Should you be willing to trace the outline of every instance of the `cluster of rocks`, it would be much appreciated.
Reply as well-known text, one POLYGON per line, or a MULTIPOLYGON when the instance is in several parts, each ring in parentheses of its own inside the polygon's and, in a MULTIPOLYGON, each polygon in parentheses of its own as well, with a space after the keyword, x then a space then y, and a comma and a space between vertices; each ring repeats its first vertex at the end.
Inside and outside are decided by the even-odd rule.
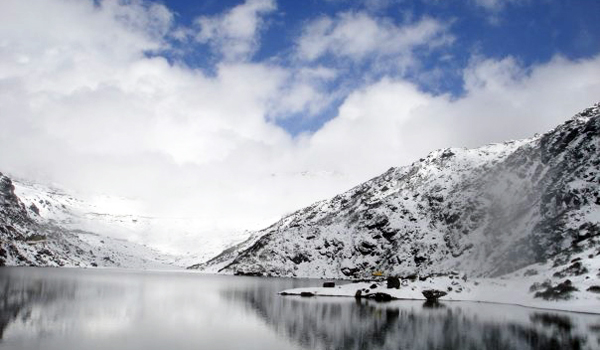
POLYGON ((561 283, 554 285, 548 280, 540 284, 535 283, 530 287, 530 291, 536 291, 533 298, 541 298, 545 300, 550 300, 554 301, 561 300, 567 300, 571 299, 571 293, 579 290, 574 287, 571 280, 567 279, 561 283))
MULTIPOLYGON (((354 296, 357 299, 371 299, 377 301, 390 301, 395 299, 391 294, 384 292, 378 283, 373 283, 367 288, 357 289, 354 296)), ((440 298, 448 294, 444 291, 433 289, 429 289, 422 292, 428 302, 437 302, 439 298, 440 298)), ((386 280, 386 285, 387 289, 400 289, 403 281, 397 277, 388 277, 386 280)), ((323 283, 322 288, 335 288, 335 282, 328 281, 323 283)), ((299 296, 308 297, 314 296, 317 294, 310 292, 301 292, 299 296)), ((289 295, 285 292, 280 294, 283 295, 289 295)), ((366 279, 360 282, 367 282, 366 279)))

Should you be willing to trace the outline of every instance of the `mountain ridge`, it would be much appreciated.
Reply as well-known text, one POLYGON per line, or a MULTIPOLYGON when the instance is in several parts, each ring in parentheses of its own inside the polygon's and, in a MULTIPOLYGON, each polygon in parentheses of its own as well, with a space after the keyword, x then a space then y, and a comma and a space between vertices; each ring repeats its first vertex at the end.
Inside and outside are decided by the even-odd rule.
POLYGON ((212 272, 290 277, 363 278, 377 271, 400 276, 416 275, 424 276, 456 270, 479 276, 499 276, 548 259, 565 260, 574 252, 582 249, 581 245, 597 246, 600 233, 600 196, 597 185, 600 181, 600 104, 595 104, 546 133, 528 139, 489 145, 474 149, 449 148, 435 151, 411 165, 390 169, 385 173, 330 199, 317 202, 290 215, 256 234, 252 239, 202 264, 190 267, 212 272))

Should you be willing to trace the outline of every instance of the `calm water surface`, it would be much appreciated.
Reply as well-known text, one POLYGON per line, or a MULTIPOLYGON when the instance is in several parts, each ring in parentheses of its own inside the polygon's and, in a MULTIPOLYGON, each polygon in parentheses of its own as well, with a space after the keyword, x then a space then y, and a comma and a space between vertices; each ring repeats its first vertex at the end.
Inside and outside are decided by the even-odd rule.
POLYGON ((420 301, 368 302, 345 298, 316 298, 282 297, 275 294, 282 289, 319 284, 319 281, 201 275, 196 273, 105 270, 14 268, 0 268, 0 349, 58 349, 62 350, 97 349, 149 350, 156 349, 278 349, 498 349, 600 349, 600 316, 554 312, 512 306, 476 303, 449 302, 432 307, 420 301))

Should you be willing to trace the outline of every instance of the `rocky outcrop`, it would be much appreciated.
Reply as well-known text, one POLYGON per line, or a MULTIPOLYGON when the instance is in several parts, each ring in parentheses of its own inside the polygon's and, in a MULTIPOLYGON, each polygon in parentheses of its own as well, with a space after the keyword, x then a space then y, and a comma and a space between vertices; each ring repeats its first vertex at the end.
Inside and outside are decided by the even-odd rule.
POLYGON ((409 276, 422 277, 459 270, 471 276, 499 276, 547 259, 568 259, 570 254, 599 244, 600 224, 597 219, 600 207, 600 104, 582 112, 546 134, 529 139, 485 146, 477 149, 447 149, 436 151, 409 166, 390 169, 382 175, 333 198, 313 204, 288 216, 265 230, 257 232, 253 241, 225 253, 201 267, 218 266, 218 270, 225 273, 256 272, 269 276, 338 278, 366 278, 376 271, 404 278, 409 276))
POLYGON ((430 302, 435 302, 440 298, 448 294, 444 291, 437 290, 433 289, 429 289, 431 290, 426 290, 422 291, 423 296, 430 302))

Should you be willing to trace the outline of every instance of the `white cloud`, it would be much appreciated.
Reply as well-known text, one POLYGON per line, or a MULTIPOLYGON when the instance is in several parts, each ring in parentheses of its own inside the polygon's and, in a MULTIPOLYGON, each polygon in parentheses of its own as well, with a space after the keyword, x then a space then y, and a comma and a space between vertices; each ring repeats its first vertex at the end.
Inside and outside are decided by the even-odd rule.
POLYGON ((596 78, 600 73, 600 56, 588 60, 570 61, 559 56, 547 63, 525 69, 510 57, 502 60, 475 60, 464 72, 466 95, 456 100, 445 95, 434 96, 420 91, 417 87, 404 81, 385 79, 351 94, 340 108, 339 115, 315 134, 307 144, 312 156, 321 155, 326 162, 337 157, 346 161, 334 163, 338 166, 337 171, 355 174, 363 169, 363 180, 376 174, 373 169, 382 172, 391 165, 405 164, 437 148, 450 147, 475 147, 489 143, 529 137, 536 133, 548 131, 578 111, 598 101, 600 94, 600 83, 596 78))
POLYGON ((448 25, 432 18, 424 18, 416 22, 404 25, 397 25, 384 18, 376 18, 364 12, 344 12, 333 18, 324 16, 308 24, 305 29, 297 44, 298 55, 302 59, 310 61, 318 59, 326 55, 360 61, 373 56, 380 57, 391 57, 402 66, 410 65, 413 61, 414 48, 433 48, 451 43, 454 39, 448 31, 448 25))
POLYGON ((246 0, 246 2, 237 6, 223 14, 211 17, 203 16, 195 20, 200 29, 196 36, 196 40, 202 43, 208 43, 228 61, 244 60, 250 57, 257 49, 259 45, 258 37, 264 23, 262 16, 263 16, 277 9, 275 0, 246 0))
MULTIPOLYGON (((145 52, 166 50, 165 37, 172 35, 172 15, 163 7, 140 2, 120 3, 108 0, 97 6, 90 0, 5 0, 0 3, 0 170, 36 180, 44 178, 81 190, 106 192, 135 197, 146 203, 146 212, 175 216, 192 216, 206 223, 197 236, 263 226, 280 215, 342 191, 392 167, 405 164, 438 147, 469 146, 527 136, 547 130, 570 115, 596 101, 600 95, 600 57, 575 62, 558 57, 548 63, 525 69, 514 60, 475 59, 464 72, 467 94, 458 99, 424 93, 406 81, 386 78, 352 92, 344 101, 337 116, 316 132, 293 138, 269 119, 272 114, 317 110, 333 98, 320 87, 340 75, 339 71, 317 66, 284 68, 270 63, 237 63, 226 60, 217 64, 215 76, 207 76, 200 71, 168 63, 165 58, 145 56, 145 52)), ((369 17, 360 18, 384 39, 399 36, 407 49, 428 39, 441 37, 441 32, 425 22, 412 23, 407 28, 369 22, 369 17), (414 32, 419 34, 403 36, 397 33, 414 32)), ((366 49, 358 46, 359 38, 347 48, 340 48, 342 54, 358 58, 368 54, 396 54, 402 50, 368 43, 366 49)), ((325 31, 326 36, 338 31, 338 21, 325 31)), ((313 51, 318 56, 330 48, 313 51)))

